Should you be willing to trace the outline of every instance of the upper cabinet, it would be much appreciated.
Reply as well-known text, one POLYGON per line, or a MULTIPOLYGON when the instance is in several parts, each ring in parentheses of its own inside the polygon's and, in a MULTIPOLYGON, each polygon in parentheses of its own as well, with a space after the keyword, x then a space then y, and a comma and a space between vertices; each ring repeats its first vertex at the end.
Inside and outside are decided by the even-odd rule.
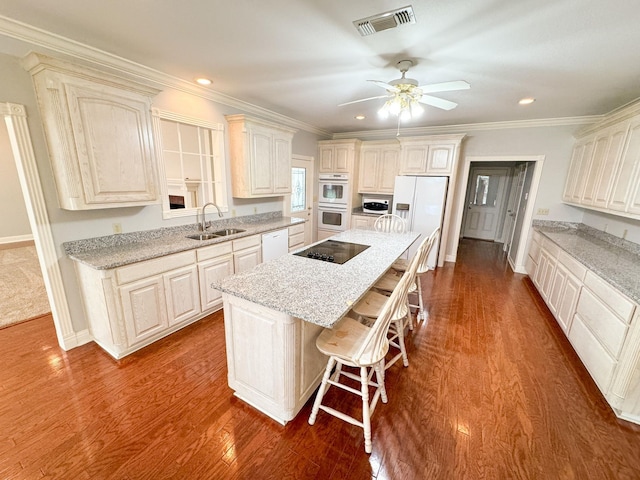
POLYGON ((251 198, 279 196, 291 193, 291 171, 292 139, 296 130, 263 120, 242 115, 225 116, 229 125, 229 140, 231 156, 232 180, 232 191, 234 197, 243 198, 251 198))
POLYGON ((458 156, 460 144, 465 135, 436 135, 438 136, 416 137, 407 137, 399 139, 402 148, 401 153, 399 175, 439 175, 448 176, 453 174, 458 156))
POLYGON ((360 149, 361 141, 354 139, 347 139, 345 140, 327 140, 318 142, 319 156, 319 173, 337 173, 352 174, 356 172, 357 168, 357 161, 360 149))
POLYGON ((578 140, 574 147, 563 196, 564 202, 612 214, 633 218, 640 218, 640 116, 637 112, 640 105, 634 105, 629 110, 618 112, 616 118, 605 120, 602 127, 592 128, 590 133, 578 140))
POLYGON ((358 189, 359 193, 388 194, 393 194, 394 190, 395 177, 398 173, 399 168, 400 148, 398 141, 394 140, 392 141, 381 141, 363 142, 360 152, 360 160, 358 189))
POLYGON ((160 91, 137 82, 33 53, 23 59, 23 65, 32 75, 42 117, 61 209, 82 210, 147 205, 159 202, 151 113, 151 98, 160 91))

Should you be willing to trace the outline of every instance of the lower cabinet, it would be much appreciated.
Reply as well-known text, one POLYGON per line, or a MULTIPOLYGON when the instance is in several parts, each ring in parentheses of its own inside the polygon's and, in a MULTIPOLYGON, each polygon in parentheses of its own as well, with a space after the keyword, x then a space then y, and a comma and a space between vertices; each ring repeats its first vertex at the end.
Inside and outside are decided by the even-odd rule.
POLYGON ((549 308, 565 333, 573 348, 600 390, 618 416, 640 424, 640 308, 631 300, 546 238, 543 238, 536 270, 532 279, 549 308))
POLYGON ((306 223, 299 223, 288 228, 288 251, 291 252, 303 247, 305 244, 306 223))
POLYGON ((119 359, 217 310, 222 308, 222 294, 210 287, 212 281, 251 268, 261 262, 261 238, 259 234, 239 239, 139 262, 109 270, 98 270, 74 261, 89 327, 94 341, 115 358, 119 359))
POLYGON ((375 217, 364 215, 352 215, 351 220, 351 228, 356 229, 373 230, 375 221, 377 217, 375 217))

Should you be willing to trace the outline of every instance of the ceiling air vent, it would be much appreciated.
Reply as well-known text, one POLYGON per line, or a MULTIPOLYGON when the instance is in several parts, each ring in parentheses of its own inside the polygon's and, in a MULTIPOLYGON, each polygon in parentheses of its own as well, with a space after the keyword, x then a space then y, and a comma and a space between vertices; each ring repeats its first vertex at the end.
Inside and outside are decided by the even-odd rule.
POLYGON ((396 10, 386 12, 379 14, 355 21, 353 23, 363 37, 385 30, 398 27, 400 25, 415 23, 415 18, 412 6, 407 6, 396 10))

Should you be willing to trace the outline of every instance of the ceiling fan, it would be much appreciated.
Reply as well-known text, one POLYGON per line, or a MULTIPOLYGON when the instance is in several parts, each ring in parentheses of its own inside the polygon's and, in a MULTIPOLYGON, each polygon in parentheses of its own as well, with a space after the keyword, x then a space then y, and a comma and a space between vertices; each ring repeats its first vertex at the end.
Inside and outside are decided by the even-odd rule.
POLYGON ((425 94, 438 92, 462 90, 470 88, 470 84, 461 80, 420 86, 417 80, 409 78, 405 76, 410 67, 414 64, 412 60, 401 60, 396 64, 401 73, 401 78, 387 82, 373 80, 369 81, 387 90, 387 94, 357 100, 337 105, 343 106, 376 99, 386 98, 387 100, 378 113, 385 119, 389 114, 397 115, 401 121, 420 115, 423 111, 421 103, 446 110, 450 110, 456 107, 457 103, 425 94))

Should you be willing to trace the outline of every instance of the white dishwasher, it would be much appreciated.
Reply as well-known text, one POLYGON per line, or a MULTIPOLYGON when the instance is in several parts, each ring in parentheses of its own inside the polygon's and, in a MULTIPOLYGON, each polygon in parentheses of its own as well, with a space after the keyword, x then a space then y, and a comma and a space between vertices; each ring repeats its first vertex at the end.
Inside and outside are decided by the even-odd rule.
POLYGON ((266 262, 279 257, 288 253, 288 228, 276 231, 262 234, 262 261, 266 262))

